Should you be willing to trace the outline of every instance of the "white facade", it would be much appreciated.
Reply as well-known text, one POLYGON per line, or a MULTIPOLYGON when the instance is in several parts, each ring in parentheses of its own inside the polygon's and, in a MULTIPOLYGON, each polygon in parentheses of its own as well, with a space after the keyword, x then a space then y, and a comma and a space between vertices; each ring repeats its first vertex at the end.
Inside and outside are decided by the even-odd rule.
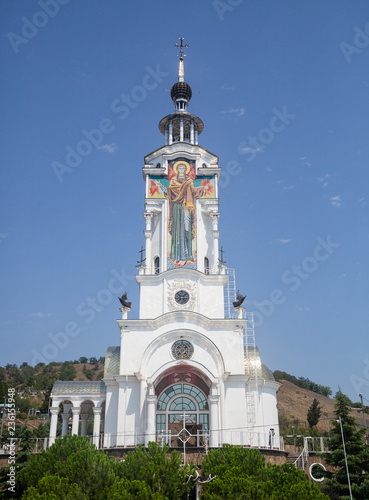
POLYGON ((118 320, 121 335, 119 346, 108 348, 103 382, 56 382, 52 392, 52 417, 50 433, 51 443, 55 438, 59 404, 63 402, 64 414, 73 413, 73 433, 77 433, 80 410, 84 415, 90 406, 94 412, 94 443, 109 447, 127 447, 165 439, 171 446, 205 446, 218 447, 225 443, 249 446, 280 448, 276 394, 279 385, 261 361, 258 349, 249 339, 251 317, 239 306, 232 317, 225 317, 224 288, 228 282, 227 269, 219 259, 219 216, 218 183, 220 172, 218 157, 198 145, 198 137, 203 128, 202 120, 186 111, 192 92, 184 80, 183 60, 181 56, 179 80, 172 88, 171 95, 175 105, 175 112, 161 120, 159 127, 165 138, 165 145, 146 156, 143 171, 145 186, 144 234, 145 238, 145 260, 138 268, 137 282, 140 290, 139 319, 128 319, 130 307, 122 307, 122 319, 118 320))

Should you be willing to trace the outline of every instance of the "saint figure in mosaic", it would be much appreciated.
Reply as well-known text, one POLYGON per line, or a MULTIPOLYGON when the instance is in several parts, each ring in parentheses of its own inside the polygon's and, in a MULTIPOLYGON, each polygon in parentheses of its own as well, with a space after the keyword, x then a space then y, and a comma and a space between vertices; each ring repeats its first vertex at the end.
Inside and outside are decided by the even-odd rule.
POLYGON ((167 189, 167 197, 169 201, 169 232, 171 236, 170 258, 176 261, 184 261, 193 259, 193 253, 192 242, 196 236, 195 231, 196 200, 204 195, 204 187, 194 187, 194 179, 190 174, 190 166, 187 162, 179 161, 173 164, 174 174, 167 189))

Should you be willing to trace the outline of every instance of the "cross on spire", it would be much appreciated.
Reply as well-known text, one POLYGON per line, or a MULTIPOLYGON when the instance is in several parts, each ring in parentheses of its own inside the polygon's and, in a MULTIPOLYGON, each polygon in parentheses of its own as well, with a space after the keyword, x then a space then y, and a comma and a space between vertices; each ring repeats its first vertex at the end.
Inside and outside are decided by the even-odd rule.
POLYGON ((185 44, 184 46, 183 42, 184 38, 179 38, 180 42, 181 42, 180 44, 176 43, 175 46, 180 48, 180 52, 179 55, 182 60, 184 55, 183 50, 184 48, 188 48, 188 44, 185 44))
POLYGON ((224 259, 224 254, 223 256, 224 252, 223 247, 222 248, 221 246, 220 251, 221 256, 219 260, 220 264, 224 265, 227 262, 224 259))
POLYGON ((146 257, 144 259, 143 254, 145 251, 144 249, 141 245, 141 250, 138 252, 141 254, 140 257, 140 261, 137 261, 138 264, 143 265, 144 261, 145 263, 146 257))

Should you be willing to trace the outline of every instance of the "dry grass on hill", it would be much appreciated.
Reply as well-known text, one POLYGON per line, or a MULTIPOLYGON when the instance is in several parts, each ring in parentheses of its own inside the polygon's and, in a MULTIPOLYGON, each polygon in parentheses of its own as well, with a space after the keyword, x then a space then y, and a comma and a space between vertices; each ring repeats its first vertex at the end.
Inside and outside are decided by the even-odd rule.
POLYGON ((87 381, 89 380, 83 372, 84 367, 86 367, 86 370, 93 370, 94 375, 92 380, 95 381, 99 373, 104 370, 104 364, 102 363, 98 363, 98 368, 95 372, 93 369, 95 365, 87 363, 85 364, 75 364, 73 365, 76 371, 76 376, 74 380, 77 381, 87 381))
MULTIPOLYGON (((308 428, 307 419, 307 413, 309 408, 313 402, 314 398, 318 399, 322 409, 321 419, 316 427, 320 432, 328 431, 328 425, 327 418, 331 419, 335 418, 334 412, 335 400, 308 390, 299 387, 291 382, 283 380, 277 394, 278 408, 279 414, 284 416, 290 421, 295 419, 299 421, 300 426, 306 425, 308 428)), ((358 424, 363 425, 363 420, 362 413, 358 411, 352 411, 351 415, 357 419, 358 424)))

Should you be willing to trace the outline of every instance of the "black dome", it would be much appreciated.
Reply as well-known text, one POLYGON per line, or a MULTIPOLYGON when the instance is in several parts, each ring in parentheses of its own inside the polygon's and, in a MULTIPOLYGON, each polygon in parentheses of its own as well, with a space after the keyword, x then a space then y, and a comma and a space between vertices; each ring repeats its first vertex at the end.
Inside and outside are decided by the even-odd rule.
POLYGON ((172 86, 171 93, 171 97, 174 102, 178 99, 184 99, 188 101, 190 101, 190 100, 192 96, 192 90, 190 86, 190 85, 185 82, 177 82, 172 86))

